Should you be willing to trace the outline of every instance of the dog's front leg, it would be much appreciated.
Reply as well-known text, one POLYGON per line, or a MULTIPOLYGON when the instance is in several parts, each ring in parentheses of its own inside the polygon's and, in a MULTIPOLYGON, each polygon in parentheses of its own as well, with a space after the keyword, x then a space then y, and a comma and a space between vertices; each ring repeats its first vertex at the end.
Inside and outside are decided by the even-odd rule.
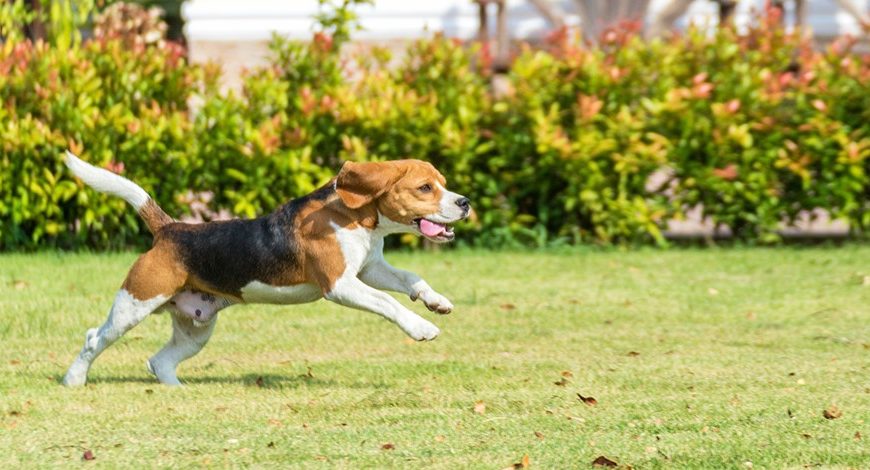
POLYGON ((360 274, 360 278, 367 284, 375 288, 405 293, 415 302, 419 297, 430 311, 445 314, 452 312, 453 305, 446 297, 438 293, 416 274, 395 268, 381 258, 374 260, 367 265, 360 274))
POLYGON ((366 284, 356 277, 347 276, 338 280, 324 296, 326 299, 342 305, 375 313, 380 315, 395 323, 412 338, 419 341, 436 339, 440 331, 436 326, 403 306, 393 297, 366 284))

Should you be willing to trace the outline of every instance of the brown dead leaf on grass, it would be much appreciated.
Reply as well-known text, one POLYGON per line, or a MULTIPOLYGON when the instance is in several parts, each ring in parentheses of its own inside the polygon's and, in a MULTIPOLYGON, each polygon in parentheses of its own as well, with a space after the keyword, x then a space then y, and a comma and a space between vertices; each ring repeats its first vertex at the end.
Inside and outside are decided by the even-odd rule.
POLYGON ((856 431, 853 437, 855 441, 856 440, 861 440, 862 438, 862 436, 860 432, 858 431, 856 431))
POLYGON ((561 379, 555 382, 553 382, 554 384, 555 385, 563 387, 567 385, 568 384, 568 380, 564 377, 561 378, 561 379))
POLYGON ((516 309, 516 305, 510 303, 507 303, 500 305, 500 309, 501 308, 508 311, 516 309))
POLYGON ((579 400, 588 405, 592 406, 597 405, 597 401, 594 397, 588 396, 584 396, 580 393, 579 392, 576 394, 579 400))
POLYGON ((526 453, 519 462, 515 463, 510 466, 504 468, 503 470, 512 470, 528 468, 530 467, 530 458, 526 453))
POLYGON ((630 357, 636 357, 640 355, 640 353, 636 351, 629 351, 626 355, 630 357))
POLYGON ((393 450, 395 449, 395 445, 391 443, 386 443, 381 446, 382 451, 383 450, 393 450))
POLYGON ((573 373, 567 370, 565 370, 561 372, 561 376, 565 378, 573 378, 573 373))
POLYGON ((482 401, 476 401, 473 407, 473 411, 478 414, 483 415, 486 411, 486 404, 482 401))
POLYGON ((538 439, 543 440, 544 438, 544 434, 538 431, 535 431, 534 434, 538 439))
POLYGON ((823 411, 824 418, 831 420, 840 418, 843 414, 841 410, 835 405, 832 405, 823 411))
POLYGON ((593 466, 612 467, 617 467, 618 463, 602 455, 593 460, 592 464, 593 466))
POLYGON ((91 450, 86 450, 83 454, 82 459, 88 461, 94 460, 95 456, 91 450))

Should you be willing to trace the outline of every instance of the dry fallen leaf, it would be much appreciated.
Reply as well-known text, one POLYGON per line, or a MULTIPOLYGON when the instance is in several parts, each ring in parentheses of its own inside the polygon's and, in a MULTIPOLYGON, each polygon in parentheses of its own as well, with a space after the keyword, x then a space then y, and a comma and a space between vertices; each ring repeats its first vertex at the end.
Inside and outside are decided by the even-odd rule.
POLYGON ((636 351, 629 351, 627 354, 627 356, 631 357, 635 357, 640 355, 640 353, 636 351))
POLYGON ((812 437, 813 436, 807 433, 802 433, 801 436, 802 438, 807 439, 811 439, 812 437))
POLYGON ((514 470, 526 468, 530 468, 530 460, 527 454, 522 457, 521 461, 513 464, 501 470, 514 470))
POLYGON ((506 303, 499 306, 502 308, 502 309, 510 311, 511 310, 513 310, 517 307, 513 304, 509 303, 506 303))
POLYGON ((567 370, 561 372, 561 376, 567 378, 573 378, 573 373, 567 370))
MULTIPOLYGON (((530 459, 527 453, 522 458, 520 463, 520 467, 518 468, 526 468, 530 467, 530 459)), ((516 464, 514 466, 516 469, 516 464)))
POLYGON ((861 440, 862 438, 862 436, 860 432, 858 431, 856 431, 853 437, 854 437, 855 440, 861 440))
POLYGON ((618 465, 616 462, 604 456, 598 456, 592 463, 593 466, 614 467, 617 467, 618 465))
POLYGON ((593 397, 589 396, 584 396, 578 392, 577 395, 579 400, 588 405, 592 406, 597 404, 597 400, 593 397))
POLYGON ((86 450, 83 454, 82 459, 88 461, 93 460, 96 458, 91 450, 86 450))
POLYGON ((568 384, 568 380, 564 377, 561 378, 561 379, 553 383, 555 384, 555 385, 564 387, 565 386, 568 384))
POLYGON ((275 445, 274 441, 270 441, 267 445, 268 448, 274 448, 275 446, 275 445))
POLYGON ((394 444, 390 443, 386 443, 381 446, 382 451, 383 450, 394 450, 395 448, 394 444))
POLYGON ((485 413, 486 409, 486 404, 482 401, 476 401, 474 405, 473 410, 475 413, 483 415, 485 413))
POLYGON ((841 410, 835 405, 831 405, 831 406, 824 410, 823 413, 824 418, 831 420, 840 418, 843 414, 841 410))

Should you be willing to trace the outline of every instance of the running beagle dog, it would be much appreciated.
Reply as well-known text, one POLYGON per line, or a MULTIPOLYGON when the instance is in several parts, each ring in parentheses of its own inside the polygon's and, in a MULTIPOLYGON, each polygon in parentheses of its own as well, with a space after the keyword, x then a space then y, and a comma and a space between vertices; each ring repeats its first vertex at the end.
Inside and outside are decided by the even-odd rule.
POLYGON ((96 190, 121 197, 133 206, 154 236, 153 246, 134 263, 114 300, 105 324, 87 331, 84 346, 65 375, 63 383, 68 386, 84 385, 91 364, 107 347, 153 312, 171 311, 174 331, 169 342, 146 363, 149 370, 164 384, 179 385, 175 370, 180 362, 197 354, 211 337, 219 309, 238 303, 298 304, 324 299, 349 307, 376 313, 398 325, 410 337, 419 341, 436 339, 440 331, 435 325, 406 308, 380 289, 405 293, 413 300, 421 299, 429 310, 447 315, 454 306, 417 275, 394 268, 383 257, 384 236, 394 233, 417 233, 434 242, 445 243, 455 238, 450 225, 469 216, 470 199, 445 189, 446 179, 429 163, 413 160, 344 164, 336 177, 309 195, 288 202, 269 215, 254 219, 191 224, 178 223, 165 213, 141 187, 119 175, 94 167, 68 152, 64 161, 74 174, 96 190))

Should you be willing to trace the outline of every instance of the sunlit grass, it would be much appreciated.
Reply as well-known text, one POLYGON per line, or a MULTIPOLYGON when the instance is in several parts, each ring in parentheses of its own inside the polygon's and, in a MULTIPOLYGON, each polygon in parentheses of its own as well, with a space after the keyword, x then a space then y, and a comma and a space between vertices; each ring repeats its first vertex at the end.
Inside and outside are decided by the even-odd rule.
MULTIPOLYGON (((870 246, 824 249, 754 249, 617 252, 497 253, 470 251, 387 255, 393 265, 418 272, 457 305, 450 316, 424 315, 442 328, 442 336, 432 343, 411 343, 397 328, 373 315, 321 302, 300 306, 241 306, 222 312, 215 336, 202 353, 179 367, 183 388, 160 387, 143 365, 170 335, 166 314, 149 318, 96 361, 86 388, 70 390, 57 382, 81 346, 86 328, 100 325, 134 255, 5 255, 0 263, 0 468, 78 464, 87 449, 94 453, 94 464, 109 466, 265 466, 501 468, 520 462, 525 454, 536 468, 587 468, 598 455, 635 468, 678 467, 713 468, 775 468, 820 465, 824 467, 865 467, 870 461, 870 271, 870 246), (826 420, 821 413, 832 404, 844 412, 840 419, 826 420), (584 404, 576 394, 595 397, 597 405, 584 404)), ((426 308, 402 298, 417 313, 426 308)))

